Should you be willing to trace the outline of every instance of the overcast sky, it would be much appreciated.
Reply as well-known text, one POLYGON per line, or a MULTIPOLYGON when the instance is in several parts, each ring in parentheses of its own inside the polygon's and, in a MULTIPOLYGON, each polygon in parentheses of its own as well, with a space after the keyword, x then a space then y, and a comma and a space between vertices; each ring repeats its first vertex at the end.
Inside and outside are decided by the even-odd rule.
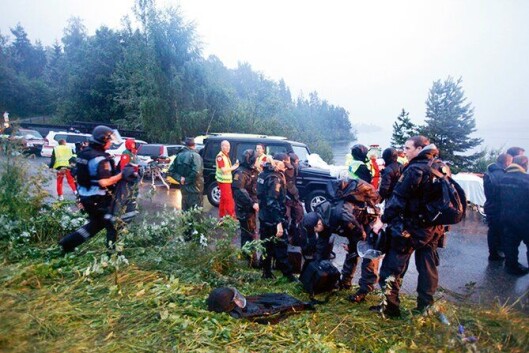
MULTIPOLYGON (((330 0, 325 1, 297 0, 157 0, 158 6, 179 5, 185 19, 194 21, 203 46, 204 57, 213 53, 229 67, 236 67, 238 62, 248 62, 253 68, 273 80, 285 79, 294 96, 317 91, 321 98, 348 110, 353 124, 375 124, 384 130, 376 134, 358 134, 361 142, 386 144, 391 134, 391 126, 402 108, 406 109, 415 123, 423 122, 428 91, 434 80, 462 76, 466 97, 473 103, 478 130, 476 135, 485 138, 485 144, 494 147, 520 145, 529 150, 529 135, 527 131, 529 112, 529 0, 376 1, 330 0)), ((134 0, 20 0, 14 1, 0 0, 2 17, 0 28, 2 34, 10 34, 9 29, 20 22, 32 40, 40 39, 45 46, 60 39, 68 18, 75 16, 82 18, 91 35, 101 24, 118 29, 123 16, 130 13, 134 0)))

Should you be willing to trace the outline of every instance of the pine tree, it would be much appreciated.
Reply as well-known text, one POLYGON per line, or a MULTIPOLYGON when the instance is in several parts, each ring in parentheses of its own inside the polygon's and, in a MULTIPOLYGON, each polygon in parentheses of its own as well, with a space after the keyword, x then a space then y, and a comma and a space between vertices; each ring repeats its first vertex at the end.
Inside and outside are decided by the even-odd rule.
POLYGON ((430 139, 430 141, 436 145, 440 152, 440 157, 446 161, 451 162, 455 171, 463 169, 471 165, 476 160, 481 157, 483 153, 479 152, 469 155, 463 155, 463 153, 476 147, 483 142, 481 138, 471 138, 470 135, 476 131, 474 115, 474 109, 464 96, 464 92, 462 86, 462 77, 454 81, 453 77, 449 77, 443 82, 440 80, 434 82, 432 87, 429 92, 428 98, 426 102, 427 108, 425 121, 426 125, 421 128, 421 132, 430 139))
POLYGON ((407 112, 403 108, 393 125, 393 132, 392 137, 390 142, 392 146, 397 147, 403 146, 408 138, 417 134, 417 126, 411 122, 409 116, 409 112, 407 112))

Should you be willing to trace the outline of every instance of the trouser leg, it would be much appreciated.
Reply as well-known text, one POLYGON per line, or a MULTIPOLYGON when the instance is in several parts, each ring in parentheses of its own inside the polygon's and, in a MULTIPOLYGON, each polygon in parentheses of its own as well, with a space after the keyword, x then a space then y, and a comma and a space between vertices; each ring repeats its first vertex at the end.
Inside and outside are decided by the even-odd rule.
POLYGON ((439 264, 439 257, 437 252, 437 248, 434 244, 433 246, 427 246, 420 248, 415 251, 415 261, 418 273, 417 292, 418 292, 417 307, 421 309, 433 304, 434 300, 433 297, 438 286, 438 272, 437 267, 439 264))
POLYGON ((73 251, 76 247, 80 245, 95 235, 104 228, 106 227, 106 223, 104 218, 104 214, 100 213, 95 213, 91 212, 93 213, 89 213, 89 222, 79 229, 74 232, 69 234, 61 239, 59 243, 62 247, 65 252, 69 252, 73 251))
POLYGON ((519 250, 518 250, 521 240, 517 233, 513 228, 509 227, 505 227, 504 232, 504 247, 503 245, 505 256, 505 267, 516 267, 518 264, 518 260, 519 250))
POLYGON ((364 258, 361 265, 361 277, 359 281, 360 292, 361 291, 368 293, 374 290, 375 286, 378 282, 378 272, 379 264, 380 260, 378 259, 373 260, 364 258))
POLYGON ((503 227, 499 221, 493 220, 489 220, 488 223, 487 241, 489 250, 489 255, 498 255, 499 251, 503 250, 501 244, 503 236, 502 235, 503 227))
POLYGON ((63 195, 63 187, 64 171, 60 170, 58 171, 57 172, 57 176, 56 185, 57 195, 59 196, 63 195))
POLYGON ((348 237, 349 242, 348 246, 348 250, 346 255, 344 261, 341 274, 341 285, 351 286, 352 280, 358 264, 359 258, 357 251, 357 244, 359 239, 355 237, 348 237))
POLYGON ((381 288, 385 295, 387 304, 388 307, 397 308, 400 306, 400 302, 399 293, 403 278, 407 269, 410 258, 413 251, 411 248, 406 252, 398 251, 394 249, 390 249, 383 260, 380 272, 380 279, 379 283, 381 288))
POLYGON ((77 191, 75 181, 69 169, 66 169, 65 172, 65 176, 66 174, 67 181, 71 189, 74 193, 77 191))
POLYGON ((192 193, 185 191, 181 188, 182 200, 182 210, 185 211, 189 210, 195 207, 203 207, 203 198, 202 194, 198 193, 192 193))
POLYGON ((247 243, 253 241, 253 238, 255 233, 256 225, 255 218, 255 214, 252 216, 248 216, 248 218, 243 219, 239 219, 240 227, 241 248, 247 243))

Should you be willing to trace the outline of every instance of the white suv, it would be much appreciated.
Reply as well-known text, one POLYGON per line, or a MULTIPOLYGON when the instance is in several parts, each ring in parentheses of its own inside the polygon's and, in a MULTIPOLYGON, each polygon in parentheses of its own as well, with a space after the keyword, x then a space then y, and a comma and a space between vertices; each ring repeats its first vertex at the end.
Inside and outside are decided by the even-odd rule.
POLYGON ((89 134, 60 131, 61 132, 50 131, 45 138, 46 142, 44 146, 42 147, 41 156, 46 157, 51 157, 53 150, 53 148, 57 146, 59 140, 63 139, 66 141, 67 145, 71 147, 74 153, 76 153, 76 146, 83 142, 88 141, 91 135, 89 134))

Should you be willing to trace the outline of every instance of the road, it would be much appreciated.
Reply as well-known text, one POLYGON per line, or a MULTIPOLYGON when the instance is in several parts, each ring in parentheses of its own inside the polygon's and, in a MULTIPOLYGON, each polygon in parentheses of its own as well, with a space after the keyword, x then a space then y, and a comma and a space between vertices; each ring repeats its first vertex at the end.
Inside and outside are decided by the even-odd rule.
MULTIPOLYGON (((518 310, 529 313, 529 275, 517 277, 505 273, 502 263, 488 261, 488 251, 486 239, 487 228, 478 212, 469 210, 466 219, 459 224, 453 227, 449 234, 446 248, 439 250, 441 262, 439 268, 440 285, 446 298, 450 300, 465 301, 484 304, 490 306, 497 304, 501 305, 513 303, 518 310)), ((159 187, 153 193, 150 185, 146 184, 141 187, 139 204, 141 210, 154 211, 167 207, 179 209, 181 195, 178 189, 167 190, 159 187)), ((417 276, 413 256, 408 271, 404 279, 402 292, 414 295, 417 282, 417 276)), ((334 262, 340 269, 344 258, 344 251, 342 247, 343 239, 338 238, 334 250, 337 256, 334 262)), ((218 209, 211 206, 205 197, 204 202, 204 209, 207 214, 213 217, 217 216, 218 209)), ((520 262, 527 266, 526 246, 522 245, 520 249, 520 262)), ((31 165, 36 168, 40 164, 50 162, 45 158, 37 158, 30 161, 31 165)), ((65 198, 74 200, 74 196, 69 187, 65 185, 65 198)), ((53 180, 46 187, 51 194, 55 196, 55 184, 53 180)), ((359 272, 354 278, 357 283, 359 272)))

